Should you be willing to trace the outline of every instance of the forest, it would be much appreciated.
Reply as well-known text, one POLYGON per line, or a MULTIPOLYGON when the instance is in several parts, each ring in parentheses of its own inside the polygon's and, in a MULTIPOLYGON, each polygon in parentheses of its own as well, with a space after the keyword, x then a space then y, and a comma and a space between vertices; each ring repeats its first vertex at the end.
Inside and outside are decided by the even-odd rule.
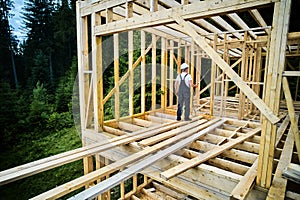
MULTIPOLYGON (((0 141, 1 149, 0 156, 1 160, 0 171, 62 152, 81 147, 81 140, 75 125, 72 112, 72 95, 77 73, 76 20, 75 1, 61 0, 56 1, 48 0, 26 0, 22 9, 22 27, 26 32, 26 39, 19 41, 17 37, 12 34, 13 27, 8 22, 13 17, 14 5, 14 0, 0 0, 0 111, 0 141)), ((82 160, 45 172, 0 187, 0 199, 28 199, 83 174, 82 160)))

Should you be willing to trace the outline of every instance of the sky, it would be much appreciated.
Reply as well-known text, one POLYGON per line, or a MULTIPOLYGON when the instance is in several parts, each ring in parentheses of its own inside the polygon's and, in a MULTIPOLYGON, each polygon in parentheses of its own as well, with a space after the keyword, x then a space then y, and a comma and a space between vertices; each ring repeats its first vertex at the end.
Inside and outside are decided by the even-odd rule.
POLYGON ((22 12, 22 8, 24 5, 24 0, 13 0, 14 4, 14 8, 11 10, 11 14, 15 14, 14 15, 13 17, 9 19, 10 24, 13 29, 12 33, 17 36, 18 40, 20 41, 24 40, 25 35, 26 35, 24 30, 20 30, 22 29, 21 26, 23 22, 23 19, 21 18, 22 14, 19 12, 22 12))

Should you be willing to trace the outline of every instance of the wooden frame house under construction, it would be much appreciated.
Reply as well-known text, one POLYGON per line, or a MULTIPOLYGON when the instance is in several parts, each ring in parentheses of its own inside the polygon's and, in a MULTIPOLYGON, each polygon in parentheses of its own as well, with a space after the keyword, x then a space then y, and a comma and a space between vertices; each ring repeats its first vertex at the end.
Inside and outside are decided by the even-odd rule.
POLYGON ((84 176, 40 194, 32 199, 56 199, 81 188, 85 188, 70 199, 114 199, 113 192, 121 199, 277 199, 300 199, 299 161, 300 157, 300 144, 298 123, 299 113, 298 96, 300 71, 300 29, 293 25, 293 12, 297 12, 298 1, 285 0, 129 0, 90 0, 77 2, 78 75, 79 81, 80 125, 83 147, 15 168, 0 172, 0 184, 4 184, 80 159, 84 159, 84 176), (191 90, 191 121, 176 121, 177 101, 173 86, 181 64, 188 63, 194 83, 199 83, 200 87, 191 90))

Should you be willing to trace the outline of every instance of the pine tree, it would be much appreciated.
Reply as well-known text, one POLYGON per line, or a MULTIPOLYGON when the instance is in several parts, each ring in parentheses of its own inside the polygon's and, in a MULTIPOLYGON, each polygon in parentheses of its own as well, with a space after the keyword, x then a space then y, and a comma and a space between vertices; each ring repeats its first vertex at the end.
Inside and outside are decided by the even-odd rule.
MULTIPOLYGON (((24 14, 25 26, 28 31, 27 36, 27 40, 25 45, 24 54, 25 61, 27 70, 26 69, 26 74, 29 78, 32 73, 32 70, 37 71, 47 71, 48 77, 46 80, 50 82, 47 89, 53 89, 53 60, 52 55, 54 50, 53 47, 53 19, 54 5, 52 1, 48 0, 29 0, 25 2, 25 10, 24 14), (46 66, 37 66, 34 64, 38 62, 36 60, 40 55, 44 55, 40 58, 44 59, 46 56, 47 62, 47 69, 42 69, 46 66), (33 56, 36 59, 32 59, 33 56)), ((46 81, 41 78, 44 78, 43 77, 34 77, 34 82, 28 81, 31 90, 35 85, 37 80, 44 82, 46 81)), ((45 62, 43 60, 39 62, 45 62)), ((39 72, 34 74, 40 74, 39 72)))
POLYGON ((13 6, 12 2, 9 0, 0 0, 0 59, 0 63, 1 79, 6 81, 9 82, 13 79, 15 84, 15 87, 18 87, 18 81, 15 64, 15 55, 14 50, 16 46, 16 40, 11 33, 11 29, 9 23, 9 19, 12 15, 10 13, 11 9, 13 6))

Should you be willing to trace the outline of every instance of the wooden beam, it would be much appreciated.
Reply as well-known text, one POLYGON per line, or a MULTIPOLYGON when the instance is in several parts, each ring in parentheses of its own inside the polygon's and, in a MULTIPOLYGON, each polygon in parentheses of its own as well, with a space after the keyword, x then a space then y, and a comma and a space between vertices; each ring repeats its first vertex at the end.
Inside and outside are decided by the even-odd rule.
POLYGON ((160 76, 161 82, 161 108, 165 109, 167 106, 167 44, 166 39, 162 37, 161 40, 161 78, 160 76))
MULTIPOLYGON (((291 7, 291 0, 276 2, 274 6, 274 10, 271 35, 271 38, 265 74, 266 80, 264 90, 265 91, 264 100, 274 113, 278 115, 279 109, 280 97, 281 93, 282 81, 282 73, 284 70, 287 36, 289 24, 289 19, 291 7)), ((262 187, 269 188, 271 184, 273 167, 274 151, 275 147, 276 131, 277 127, 273 124, 263 117, 262 120, 262 129, 259 158, 258 169, 258 175, 256 181, 257 184, 262 187)))
POLYGON ((206 122, 207 120, 204 119, 200 120, 199 117, 196 121, 195 119, 194 122, 187 125, 183 127, 178 127, 180 128, 174 129, 172 130, 155 136, 147 138, 139 142, 138 141, 139 145, 144 146, 148 146, 152 145, 161 141, 172 137, 179 133, 187 131, 200 125, 206 122))
POLYGON ((183 18, 176 14, 171 15, 176 21, 176 22, 182 26, 182 29, 186 31, 195 41, 216 63, 232 80, 247 96, 263 114, 267 117, 269 121, 273 124, 277 123, 280 120, 264 102, 241 78, 218 54, 209 44, 207 44, 205 40, 197 34, 197 33, 183 18))
POLYGON ((158 37, 154 34, 152 34, 152 46, 153 44, 152 51, 152 65, 151 63, 152 67, 151 73, 152 75, 152 92, 151 90, 152 98, 151 96, 152 102, 152 110, 156 110, 156 84, 157 80, 156 69, 157 64, 155 63, 157 63, 156 58, 156 43, 157 39, 155 38, 158 37))
POLYGON ((128 82, 129 100, 129 116, 133 116, 134 112, 134 92, 134 78, 133 61, 133 51, 134 53, 133 44, 133 31, 129 31, 128 34, 128 64, 129 78, 128 82))
POLYGON ((283 89, 287 104, 288 110, 289 115, 291 123, 291 128, 293 132, 294 138, 294 139, 296 146, 298 157, 299 162, 300 160, 300 141, 298 123, 296 117, 294 108, 293 103, 293 101, 289 87, 288 81, 286 77, 283 77, 282 83, 283 89))
POLYGON ((298 184, 300 184, 300 166, 299 164, 291 163, 283 170, 282 177, 298 184))
POLYGON ((114 102, 115 100, 115 105, 114 116, 116 120, 119 120, 120 116, 120 93, 119 76, 119 34, 115 34, 113 35, 114 51, 114 79, 115 87, 114 85, 115 91, 115 97, 114 102))
POLYGON ((143 138, 147 137, 176 128, 188 123, 186 122, 182 122, 178 123, 173 121, 163 125, 159 125, 140 130, 130 134, 131 135, 125 135, 114 138, 109 140, 73 150, 43 159, 26 164, 7 170, 0 172, 0 185, 6 184, 44 171, 78 160, 84 157, 92 155, 98 152, 98 153, 122 144, 127 144, 134 141, 143 139, 143 138))
POLYGON ((146 108, 146 52, 145 54, 146 48, 146 35, 145 31, 141 30, 141 64, 141 75, 140 73, 141 79, 140 77, 141 83, 141 113, 144 113, 146 108))
POLYGON ((96 26, 95 31, 96 35, 105 35, 126 30, 129 30, 158 25, 170 23, 174 21, 172 17, 173 13, 183 16, 184 19, 199 18, 212 15, 222 14, 227 12, 231 12, 247 8, 253 8, 265 5, 275 1, 276 0, 263 0, 259 1, 251 0, 228 0, 221 3, 215 4, 215 2, 207 1, 184 5, 169 9, 146 14, 125 20, 121 20, 104 25, 96 26))
MULTIPOLYGON (((232 199, 237 199, 241 200, 246 199, 249 193, 253 187, 255 179, 257 176, 258 160, 257 158, 250 168, 243 177, 240 181, 232 191, 230 196, 231 196, 232 199)), ((280 141, 282 136, 285 132, 288 126, 289 122, 289 117, 287 116, 277 131, 276 144, 275 143, 276 148, 278 144, 280 141)))
POLYGON ((283 71, 282 77, 283 76, 288 77, 289 76, 296 77, 300 77, 300 71, 283 71))
MULTIPOLYGON (((218 120, 218 122, 216 122, 212 125, 190 136, 185 138, 170 146, 160 151, 155 154, 144 159, 143 162, 139 162, 135 164, 134 164, 123 171, 117 174, 86 190, 72 197, 71 199, 76 199, 80 200, 92 198, 106 191, 119 184, 120 182, 125 180, 132 176, 143 169, 168 156, 182 148, 186 146, 196 139, 217 127, 222 125, 224 122, 224 120, 218 120)), ((173 141, 173 138, 169 139, 173 141)), ((180 136, 182 135, 178 135, 176 136, 180 136)))
MULTIPOLYGON (((287 179, 284 179, 282 176, 283 171, 288 165, 291 161, 292 157, 294 144, 293 131, 294 130, 290 129, 281 154, 279 162, 276 169, 275 174, 273 178, 272 184, 269 190, 268 195, 266 199, 269 200, 274 199, 279 200, 283 200, 285 199, 285 195, 287 183, 287 179)), ((296 121, 298 122, 298 118, 296 121)))
POLYGON ((218 146, 207 152, 184 163, 180 164, 161 173, 161 177, 166 180, 167 180, 179 174, 184 172, 189 169, 198 165, 210 159, 211 158, 213 158, 236 145, 241 143, 245 141, 247 139, 257 134, 261 131, 261 128, 257 128, 248 133, 235 139, 224 144, 220 146, 218 146))

